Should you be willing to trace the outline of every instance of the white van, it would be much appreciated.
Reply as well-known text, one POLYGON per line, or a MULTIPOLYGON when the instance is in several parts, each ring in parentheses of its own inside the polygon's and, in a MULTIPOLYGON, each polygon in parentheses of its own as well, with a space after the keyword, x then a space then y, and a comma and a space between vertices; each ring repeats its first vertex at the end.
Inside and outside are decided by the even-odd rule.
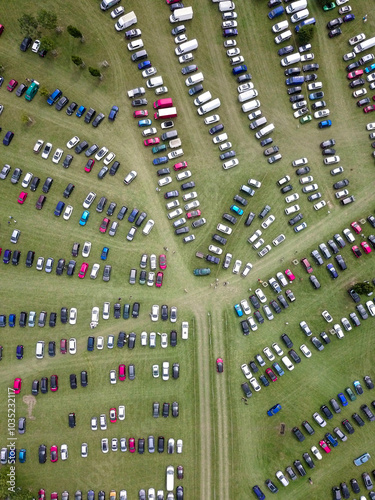
POLYGON ((288 5, 285 10, 287 14, 293 14, 304 9, 306 9, 307 5, 307 0, 298 0, 288 5))
POLYGON ((195 38, 191 40, 187 40, 189 41, 182 43, 175 48, 175 54, 178 56, 185 54, 189 52, 198 48, 198 42, 195 38))
POLYGON ((139 40, 135 40, 129 43, 128 43, 127 47, 129 51, 139 50, 140 49, 144 47, 144 45, 142 39, 137 39, 139 40))
POLYGON ((217 108, 221 105, 220 99, 218 98, 216 98, 206 103, 197 110, 197 113, 201 116, 207 113, 212 111, 217 108))
POLYGON ((256 138, 259 139, 271 133, 274 129, 275 128, 273 123, 272 123, 264 127, 258 131, 255 135, 256 138))
POLYGON ((301 58, 301 54, 298 52, 289 55, 281 60, 280 62, 283 67, 298 63, 300 62, 301 58))
POLYGON ((307 9, 303 9, 305 10, 301 10, 292 15, 290 20, 291 20, 292 23, 296 23, 305 19, 309 16, 309 10, 307 9))
POLYGON ((173 491, 174 489, 174 467, 171 465, 166 468, 166 490, 169 491, 173 491))
POLYGON ((219 11, 222 12, 226 12, 235 10, 235 3, 231 1, 220 1, 219 4, 219 11))
POLYGON ((204 80, 204 76, 202 72, 199 72, 188 77, 185 81, 186 86, 191 86, 201 82, 204 80))
POLYGON ((243 112, 249 112, 256 109, 260 107, 260 101, 258 100, 252 100, 243 104, 242 107, 241 106, 243 112))
POLYGON ((288 21, 286 20, 285 20, 278 23, 273 26, 272 25, 272 30, 274 33, 278 33, 287 29, 289 25, 288 21))
POLYGON ((292 32, 289 30, 288 30, 284 32, 277 36, 276 36, 274 40, 276 44, 279 44, 291 38, 292 36, 292 32))
POLYGON ((151 78, 146 81, 146 84, 148 88, 152 88, 157 87, 163 85, 163 77, 161 76, 156 76, 151 78))
POLYGON ((207 91, 201 94, 193 101, 196 106, 200 106, 212 99, 212 95, 211 95, 210 91, 207 91))
POLYGON ((44 356, 44 350, 45 342, 43 341, 38 341, 36 345, 36 358, 38 359, 42 359, 44 356))
POLYGON ((239 94, 238 97, 238 101, 241 103, 251 99, 253 99, 258 96, 258 92, 256 89, 252 89, 250 90, 249 90, 239 94))

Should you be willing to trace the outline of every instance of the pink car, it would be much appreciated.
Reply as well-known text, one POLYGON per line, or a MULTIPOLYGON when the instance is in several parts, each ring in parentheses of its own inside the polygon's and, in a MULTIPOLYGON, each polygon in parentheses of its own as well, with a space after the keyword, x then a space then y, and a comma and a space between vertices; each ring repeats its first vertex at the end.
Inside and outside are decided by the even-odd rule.
POLYGON ((357 234, 361 233, 362 229, 360 225, 359 226, 358 222, 355 221, 351 223, 351 226, 353 229, 357 234))
POLYGON ((320 440, 322 441, 319 441, 319 444, 322 449, 327 453, 330 453, 331 452, 331 448, 328 445, 324 440, 320 440))
POLYGON ((367 254, 371 253, 371 251, 372 251, 370 247, 367 243, 368 242, 361 242, 361 246, 364 252, 367 254))
POLYGON ((159 265, 160 269, 166 269, 167 265, 167 261, 166 256, 165 254, 161 254, 159 257, 159 265))
POLYGON ((286 275, 289 279, 291 281, 295 280, 295 276, 291 271, 290 269, 286 269, 285 272, 286 275))

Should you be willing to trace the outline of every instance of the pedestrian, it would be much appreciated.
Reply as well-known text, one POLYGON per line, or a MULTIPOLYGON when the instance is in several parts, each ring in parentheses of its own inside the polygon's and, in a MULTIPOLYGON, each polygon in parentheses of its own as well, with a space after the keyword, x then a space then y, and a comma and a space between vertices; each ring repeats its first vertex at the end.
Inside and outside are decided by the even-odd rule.
POLYGON ((366 14, 363 18, 363 22, 367 22, 367 19, 368 15, 366 14))
POLYGON ((313 482, 310 476, 308 479, 308 480, 310 484, 313 484, 313 482))
POLYGON ((118 301, 121 301, 122 300, 120 296, 118 299, 118 301))
POLYGON ((8 221, 8 225, 10 225, 10 221, 8 221))

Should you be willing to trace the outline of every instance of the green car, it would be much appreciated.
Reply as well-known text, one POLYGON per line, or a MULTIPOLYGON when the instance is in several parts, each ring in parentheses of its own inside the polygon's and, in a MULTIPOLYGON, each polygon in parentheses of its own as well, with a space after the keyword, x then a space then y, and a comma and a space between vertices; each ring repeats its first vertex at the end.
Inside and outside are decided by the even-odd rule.
POLYGON ((300 123, 303 124, 308 122, 312 120, 312 116, 310 115, 306 115, 300 118, 300 123))
POLYGON ((209 268, 198 268, 193 271, 193 272, 195 276, 199 276, 208 275, 211 273, 211 269, 209 268))
POLYGON ((352 401, 356 400, 356 397, 351 389, 352 388, 347 387, 345 390, 345 391, 347 394, 350 400, 352 401))
POLYGON ((168 148, 167 147, 165 144, 161 144, 161 145, 154 146, 152 149, 152 153, 156 154, 157 153, 164 151, 168 148))
POLYGON ((335 2, 329 2, 323 6, 323 10, 325 11, 329 11, 335 8, 336 7, 335 2))

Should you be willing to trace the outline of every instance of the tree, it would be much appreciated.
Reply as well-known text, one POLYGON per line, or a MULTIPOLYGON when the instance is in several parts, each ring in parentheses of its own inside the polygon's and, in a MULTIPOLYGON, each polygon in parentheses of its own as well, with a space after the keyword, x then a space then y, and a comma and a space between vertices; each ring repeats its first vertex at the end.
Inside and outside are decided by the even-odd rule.
POLYGON ((48 97, 50 95, 50 91, 45 87, 44 86, 39 88, 39 94, 44 97, 48 97))
POLYGON ((22 113, 21 118, 22 123, 26 125, 28 125, 32 123, 33 121, 31 117, 26 113, 22 113))
POLYGON ((98 69, 91 67, 88 68, 91 75, 95 77, 100 77, 101 75, 100 71, 98 69))
POLYGON ((57 25, 57 16, 54 12, 50 12, 44 9, 43 9, 39 11, 37 16, 37 20, 40 26, 46 29, 52 30, 56 29, 57 25))
POLYGON ((359 294, 364 294, 366 295, 372 293, 374 289, 374 286, 369 283, 365 282, 359 282, 354 285, 353 288, 354 291, 359 294))
POLYGON ((78 66, 82 65, 83 61, 79 56, 76 56, 72 55, 71 58, 72 62, 76 65, 78 66))
POLYGON ((41 47, 49 51, 51 51, 55 49, 56 45, 55 41, 50 38, 50 37, 45 36, 41 38, 41 47))
POLYGON ((72 37, 77 38, 82 38, 83 36, 81 32, 78 29, 71 25, 70 24, 67 28, 67 31, 72 37))
POLYGON ((310 24, 311 25, 306 25, 300 28, 299 33, 298 31, 299 43, 300 45, 304 45, 308 43, 313 39, 315 32, 314 26, 310 24))
POLYGON ((38 27, 38 23, 37 19, 33 16, 28 14, 23 14, 18 20, 20 28, 21 33, 25 36, 29 36, 33 38, 37 38, 39 35, 38 27))

